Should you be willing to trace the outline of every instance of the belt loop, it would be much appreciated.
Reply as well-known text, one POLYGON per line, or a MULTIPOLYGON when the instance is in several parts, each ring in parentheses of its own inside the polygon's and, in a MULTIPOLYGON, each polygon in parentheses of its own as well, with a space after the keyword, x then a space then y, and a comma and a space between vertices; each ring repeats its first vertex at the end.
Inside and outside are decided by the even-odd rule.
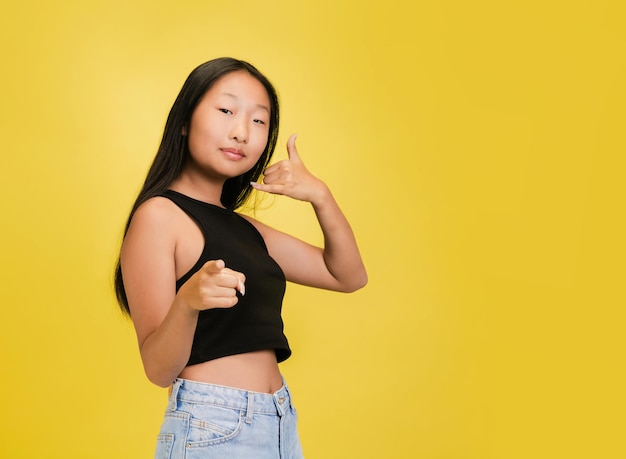
POLYGON ((253 409, 254 395, 252 392, 248 392, 246 415, 245 421, 248 425, 252 423, 253 409))
POLYGON ((285 390, 289 399, 289 406, 292 408, 294 408, 293 403, 291 392, 286 382, 283 377, 283 382, 285 390))
POLYGON ((170 411, 176 411, 177 407, 177 399, 179 390, 183 382, 181 379, 176 379, 170 388, 169 393, 168 407, 166 408, 170 411))

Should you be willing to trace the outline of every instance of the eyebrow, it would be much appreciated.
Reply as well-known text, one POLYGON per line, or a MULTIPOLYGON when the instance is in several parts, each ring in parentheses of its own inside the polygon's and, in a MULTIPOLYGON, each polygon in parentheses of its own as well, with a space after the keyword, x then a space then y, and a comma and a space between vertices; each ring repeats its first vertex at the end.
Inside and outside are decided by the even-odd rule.
MULTIPOLYGON (((265 105, 261 104, 256 104, 257 107, 266 111, 269 113, 271 113, 271 112, 270 108, 265 105)), ((235 95, 227 92, 225 92, 221 94, 224 95, 234 99, 238 99, 239 98, 235 95)))

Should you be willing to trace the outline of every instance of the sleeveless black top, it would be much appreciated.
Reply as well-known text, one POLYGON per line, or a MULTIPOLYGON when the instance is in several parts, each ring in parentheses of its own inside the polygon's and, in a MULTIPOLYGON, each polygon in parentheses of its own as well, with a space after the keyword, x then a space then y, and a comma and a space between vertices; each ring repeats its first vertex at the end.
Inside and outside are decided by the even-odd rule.
POLYGON ((226 356, 267 349, 275 350, 278 362, 286 360, 291 354, 287 339, 283 332, 283 322, 281 316, 282 302, 286 285, 284 273, 279 266, 270 256, 262 236, 253 225, 233 211, 194 199, 169 189, 161 195, 171 200, 192 218, 199 227, 204 237, 204 248, 195 265, 176 282, 176 291, 209 260, 223 259, 227 268, 241 272, 246 276, 245 296, 238 295, 238 303, 232 308, 200 311, 188 365, 196 364, 226 356))

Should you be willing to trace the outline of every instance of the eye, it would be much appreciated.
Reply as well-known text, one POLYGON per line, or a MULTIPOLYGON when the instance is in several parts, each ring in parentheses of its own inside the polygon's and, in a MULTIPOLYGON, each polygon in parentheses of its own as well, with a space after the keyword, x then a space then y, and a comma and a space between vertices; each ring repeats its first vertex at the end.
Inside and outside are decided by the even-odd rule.
POLYGON ((254 119, 253 121, 255 124, 264 125, 266 124, 265 121, 264 121, 260 119, 254 119))
POLYGON ((223 113, 228 114, 233 114, 233 112, 227 109, 223 108, 221 108, 217 109, 223 113))

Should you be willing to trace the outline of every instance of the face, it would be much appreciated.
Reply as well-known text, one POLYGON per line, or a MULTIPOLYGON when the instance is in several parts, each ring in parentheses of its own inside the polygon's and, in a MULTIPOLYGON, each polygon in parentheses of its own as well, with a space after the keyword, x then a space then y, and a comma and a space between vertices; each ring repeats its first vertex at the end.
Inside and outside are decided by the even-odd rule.
POLYGON ((260 82, 245 71, 236 71, 221 77, 202 98, 192 115, 188 132, 188 143, 191 156, 188 167, 196 168, 206 176, 216 179, 223 180, 243 174, 252 168, 258 161, 268 142, 270 118, 270 101, 266 90, 260 82))

